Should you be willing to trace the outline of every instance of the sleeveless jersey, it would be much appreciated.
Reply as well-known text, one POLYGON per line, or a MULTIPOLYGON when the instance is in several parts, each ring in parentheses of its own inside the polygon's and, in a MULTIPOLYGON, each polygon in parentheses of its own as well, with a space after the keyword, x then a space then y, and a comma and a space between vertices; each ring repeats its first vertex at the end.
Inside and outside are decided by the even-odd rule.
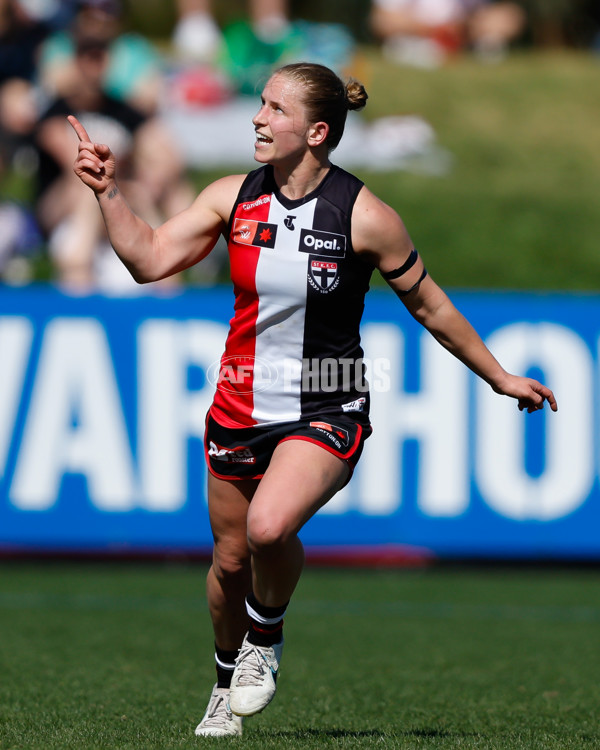
POLYGON ((327 414, 357 411, 368 413, 368 388, 364 376, 359 328, 373 266, 356 256, 351 243, 351 217, 354 204, 363 182, 340 168, 333 165, 318 187, 300 200, 289 200, 278 191, 270 164, 251 172, 242 184, 228 226, 228 247, 235 298, 234 313, 220 366, 211 414, 224 427, 242 427, 290 421, 327 414))

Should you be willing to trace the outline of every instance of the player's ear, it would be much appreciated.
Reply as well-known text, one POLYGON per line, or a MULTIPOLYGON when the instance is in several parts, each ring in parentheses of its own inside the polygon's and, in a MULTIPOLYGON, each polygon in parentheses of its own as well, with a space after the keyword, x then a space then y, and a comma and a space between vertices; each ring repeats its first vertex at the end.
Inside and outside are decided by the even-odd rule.
POLYGON ((310 125, 308 132, 308 144, 313 147, 322 145, 325 141, 329 132, 329 125, 324 122, 318 122, 310 125))

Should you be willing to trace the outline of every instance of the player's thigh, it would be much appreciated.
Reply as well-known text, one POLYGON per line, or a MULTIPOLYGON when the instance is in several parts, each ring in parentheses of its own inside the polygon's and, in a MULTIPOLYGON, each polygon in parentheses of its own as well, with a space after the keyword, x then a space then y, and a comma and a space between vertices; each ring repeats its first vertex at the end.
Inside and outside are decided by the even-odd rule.
POLYGON ((269 466, 256 491, 248 512, 248 530, 250 536, 271 536, 275 541, 296 533, 346 482, 351 469, 345 462, 322 447, 306 440, 288 439, 278 444, 271 459, 269 466))

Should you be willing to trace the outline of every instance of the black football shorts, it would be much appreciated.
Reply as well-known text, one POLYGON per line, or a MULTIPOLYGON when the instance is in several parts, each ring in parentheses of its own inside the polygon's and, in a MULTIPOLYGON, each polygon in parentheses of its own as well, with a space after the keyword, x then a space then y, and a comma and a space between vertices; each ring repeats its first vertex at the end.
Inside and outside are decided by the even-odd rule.
POLYGON ((204 444, 207 462, 210 472, 217 477, 225 479, 260 479, 265 473, 275 449, 280 442, 288 440, 305 440, 320 446, 348 463, 351 474, 363 450, 364 442, 372 431, 368 418, 361 413, 327 415, 271 425, 240 428, 223 427, 209 414, 207 418, 204 444))

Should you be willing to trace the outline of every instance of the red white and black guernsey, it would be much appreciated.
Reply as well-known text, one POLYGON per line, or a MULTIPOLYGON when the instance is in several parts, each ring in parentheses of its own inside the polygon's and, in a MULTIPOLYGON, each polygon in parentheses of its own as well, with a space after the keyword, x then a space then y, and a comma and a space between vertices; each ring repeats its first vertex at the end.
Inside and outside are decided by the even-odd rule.
POLYGON ((346 412, 368 414, 368 388, 364 376, 359 328, 373 267, 355 254, 351 240, 351 217, 354 204, 363 182, 340 168, 333 165, 318 187, 300 200, 289 200, 278 191, 270 164, 251 172, 242 184, 228 226, 228 246, 235 297, 234 313, 220 366, 211 414, 219 424, 231 428, 266 425, 346 412))

